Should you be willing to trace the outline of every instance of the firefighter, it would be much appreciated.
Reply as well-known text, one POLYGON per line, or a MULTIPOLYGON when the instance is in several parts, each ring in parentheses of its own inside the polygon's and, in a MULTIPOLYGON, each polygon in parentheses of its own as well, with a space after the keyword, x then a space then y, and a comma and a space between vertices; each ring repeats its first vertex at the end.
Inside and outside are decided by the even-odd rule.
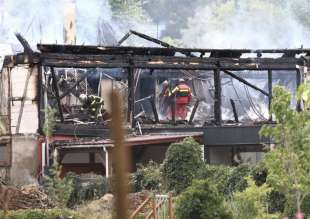
POLYGON ((160 94, 159 94, 160 112, 163 115, 169 117, 169 111, 171 103, 170 99, 170 90, 169 83, 166 79, 162 84, 162 90, 160 94))
POLYGON ((92 118, 96 118, 97 119, 102 116, 101 111, 102 113, 102 108, 104 104, 104 102, 102 98, 98 96, 93 95, 89 95, 81 94, 79 97, 82 103, 82 110, 88 110, 91 115, 92 118))
POLYGON ((175 114, 178 119, 185 120, 187 116, 188 111, 187 107, 191 100, 192 95, 190 87, 187 84, 184 79, 180 78, 178 83, 176 87, 172 90, 171 95, 174 95, 176 99, 175 100, 175 114))

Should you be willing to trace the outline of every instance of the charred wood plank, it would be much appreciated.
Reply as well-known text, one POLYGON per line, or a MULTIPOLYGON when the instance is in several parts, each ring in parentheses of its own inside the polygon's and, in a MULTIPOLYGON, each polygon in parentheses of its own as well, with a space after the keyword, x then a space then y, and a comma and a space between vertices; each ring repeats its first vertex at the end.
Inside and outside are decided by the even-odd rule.
POLYGON ((192 111, 191 116, 190 114, 189 124, 192 124, 193 120, 197 110, 200 103, 200 102, 198 99, 195 103, 195 104, 192 111))
POLYGON ((272 83, 272 70, 268 70, 268 94, 269 94, 268 98, 268 102, 269 116, 269 120, 272 120, 272 116, 270 112, 271 108, 272 98, 272 88, 273 90, 272 83))
POLYGON ((260 92, 266 96, 269 97, 269 94, 265 91, 250 83, 244 79, 240 77, 239 77, 231 72, 227 71, 228 70, 223 70, 223 72, 227 74, 233 78, 246 85, 260 92))
POLYGON ((70 87, 67 91, 62 94, 59 98, 62 99, 73 91, 76 87, 77 86, 84 80, 86 80, 84 79, 88 76, 86 75, 85 75, 76 82, 75 83, 75 84, 70 87))
POLYGON ((53 82, 53 87, 55 92, 58 108, 60 116, 61 123, 62 122, 64 122, 64 118, 62 109, 61 104, 61 100, 59 94, 59 89, 56 77, 55 71, 53 67, 52 66, 51 71, 53 82))
POLYGON ((214 90, 214 112, 215 124, 217 125, 221 125, 222 121, 221 101, 222 90, 221 85, 221 80, 220 71, 221 70, 218 69, 214 70, 214 90))
POLYGON ((158 113, 156 108, 155 99, 153 95, 152 98, 149 99, 149 100, 151 104, 152 110, 154 115, 155 121, 155 123, 159 123, 159 118, 158 113))
POLYGON ((233 111, 234 119, 236 123, 239 123, 239 119, 237 111, 234 100, 232 99, 230 99, 230 101, 233 111))
POLYGON ((129 38, 131 34, 130 30, 128 33, 127 33, 118 41, 117 46, 121 46, 121 44, 129 38))

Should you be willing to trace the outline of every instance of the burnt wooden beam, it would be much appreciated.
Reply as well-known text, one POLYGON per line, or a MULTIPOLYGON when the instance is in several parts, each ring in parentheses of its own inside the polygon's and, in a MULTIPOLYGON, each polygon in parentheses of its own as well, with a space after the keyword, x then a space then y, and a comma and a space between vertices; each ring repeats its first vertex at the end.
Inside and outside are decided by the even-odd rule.
POLYGON ((234 119, 236 123, 239 123, 239 119, 237 111, 234 100, 232 99, 230 99, 230 101, 233 111, 234 119))
POLYGON ((24 52, 28 55, 31 60, 32 58, 34 54, 34 53, 26 39, 19 33, 15 33, 15 35, 20 43, 21 43, 24 49, 24 52))
POLYGON ((172 121, 175 126, 176 122, 176 99, 174 94, 173 96, 169 97, 172 98, 171 105, 171 111, 172 121))
POLYGON ((132 34, 137 35, 135 36, 139 36, 139 37, 154 43, 160 45, 164 47, 170 48, 174 48, 175 47, 165 42, 160 40, 147 35, 133 30, 128 31, 132 34))
POLYGON ((149 100, 151 104, 152 110, 154 115, 155 123, 159 123, 159 118, 158 113, 156 108, 155 99, 153 95, 152 98, 149 99, 149 100))
POLYGON ((81 45, 70 45, 48 44, 38 44, 37 47, 42 53, 59 53, 92 54, 118 54, 123 53, 132 54, 143 53, 147 54, 151 53, 156 50, 165 53, 176 53, 176 52, 189 54, 192 53, 198 53, 202 54, 211 53, 224 54, 225 57, 227 53, 236 56, 236 54, 259 54, 270 53, 287 54, 291 57, 298 54, 310 54, 310 48, 298 49, 261 49, 257 50, 249 49, 214 49, 192 48, 182 48, 174 47, 167 43, 157 39, 141 33, 131 30, 131 34, 134 34, 140 37, 158 44, 167 48, 151 47, 145 47, 123 46, 105 46, 87 45, 89 46, 81 45))
POLYGON ((215 69, 214 72, 214 108, 214 114, 215 124, 217 125, 221 125, 222 121, 221 101, 222 90, 221 85, 221 80, 220 71, 219 69, 215 69))
POLYGON ((226 70, 223 70, 223 72, 227 74, 233 78, 246 85, 260 92, 266 96, 269 97, 269 93, 268 93, 265 91, 250 83, 244 79, 240 77, 239 77, 231 72, 226 70))
POLYGON ((128 113, 127 118, 128 122, 130 122, 132 128, 136 127, 135 126, 135 118, 134 120, 135 114, 135 94, 134 90, 135 84, 134 85, 135 79, 134 69, 133 67, 129 67, 128 70, 128 113))
POLYGON ((77 85, 78 86, 84 79, 85 81, 85 79, 87 76, 87 74, 85 75, 80 79, 76 82, 75 83, 75 84, 70 87, 67 91, 62 94, 59 98, 62 99, 69 94, 74 90, 74 87, 75 89, 77 85))
POLYGON ((121 44, 129 38, 131 34, 130 30, 128 33, 127 33, 118 41, 117 46, 121 46, 121 44))
POLYGON ((279 70, 296 70, 296 65, 303 65, 303 60, 294 58, 280 58, 276 59, 264 58, 250 58, 252 59, 244 58, 208 58, 186 57, 170 57, 164 56, 142 55, 135 55, 131 57, 127 55, 93 55, 57 54, 49 54, 41 54, 41 61, 43 65, 58 67, 71 67, 92 68, 96 67, 111 68, 127 68, 133 65, 136 68, 165 69, 202 70, 212 70, 216 68, 220 69, 237 70, 266 70, 270 69, 279 70))
POLYGON ((53 67, 49 68, 51 69, 51 73, 53 81, 53 87, 54 89, 57 102, 58 108, 59 113, 61 122, 64 122, 64 118, 62 109, 61 104, 61 100, 59 94, 59 88, 57 82, 55 71, 53 67))
POLYGON ((272 120, 272 116, 270 112, 271 108, 272 98, 272 88, 273 90, 272 81, 272 70, 268 70, 268 95, 269 93, 268 98, 268 104, 269 114, 269 118, 270 122, 272 120))
POLYGON ((189 124, 192 124, 193 120, 197 110, 200 103, 200 100, 196 100, 195 104, 191 113, 189 121, 189 124))
MULTIPOLYGON (((296 72, 296 91, 301 84, 302 80, 302 75, 300 70, 298 69, 296 72)), ((300 100, 297 100, 297 104, 296 109, 298 112, 302 111, 301 102, 300 100)))

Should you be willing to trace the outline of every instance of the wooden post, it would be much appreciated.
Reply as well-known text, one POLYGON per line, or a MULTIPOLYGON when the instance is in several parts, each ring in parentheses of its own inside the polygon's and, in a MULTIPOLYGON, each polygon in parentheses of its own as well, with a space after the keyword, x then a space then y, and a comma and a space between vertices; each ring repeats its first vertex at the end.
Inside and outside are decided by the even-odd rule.
POLYGON ((215 69, 214 72, 214 85, 215 89, 214 94, 214 112, 215 124, 217 125, 221 125, 222 120, 221 111, 221 82, 220 71, 219 69, 215 69))
POLYGON ((269 120, 272 121, 272 116, 270 112, 271 108, 272 96, 272 70, 268 70, 268 91, 269 95, 268 97, 269 103, 268 101, 269 111, 269 120))
POLYGON ((154 194, 152 202, 153 216, 154 219, 157 219, 157 215, 156 202, 156 197, 154 194))
POLYGON ((169 219, 173 219, 173 205, 172 194, 170 191, 169 193, 168 196, 169 194, 168 200, 169 198, 168 203, 169 201, 168 205, 169 217, 169 219))
POLYGON ((60 98, 59 93, 59 88, 58 86, 56 77, 54 68, 52 67, 51 66, 51 71, 53 82, 53 86, 55 93, 58 106, 59 114, 60 114, 60 118, 61 122, 64 122, 63 112, 62 110, 60 98))
POLYGON ((111 124, 112 132, 112 139, 114 142, 114 147, 112 153, 113 162, 115 169, 115 199, 116 219, 128 219, 128 206, 127 195, 129 190, 128 185, 128 179, 127 174, 129 167, 128 147, 125 146, 124 139, 125 133, 123 128, 122 115, 122 108, 121 101, 119 96, 116 92, 112 92, 110 98, 112 105, 112 120, 111 124))
MULTIPOLYGON (((302 78, 302 76, 300 70, 298 69, 296 72, 296 91, 301 84, 302 78)), ((302 110, 301 107, 301 102, 299 99, 297 102, 296 110, 299 112, 302 110)))
POLYGON ((129 67, 128 70, 128 109, 127 120, 131 125, 132 129, 135 125, 135 121, 134 117, 135 113, 135 91, 134 93, 135 87, 135 78, 134 69, 133 67, 129 67))

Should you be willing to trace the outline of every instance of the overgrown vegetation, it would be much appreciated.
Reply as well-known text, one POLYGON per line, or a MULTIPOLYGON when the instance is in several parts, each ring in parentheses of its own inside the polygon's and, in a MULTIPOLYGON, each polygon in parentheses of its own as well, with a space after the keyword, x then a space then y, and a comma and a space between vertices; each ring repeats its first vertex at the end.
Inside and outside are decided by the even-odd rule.
POLYGON ((73 185, 73 178, 69 176, 65 177, 66 178, 61 178, 59 174, 60 174, 60 166, 58 165, 54 165, 49 171, 49 175, 44 178, 44 183, 47 193, 49 197, 53 202, 53 204, 57 207, 64 209, 68 206, 68 202, 74 189, 73 185))
POLYGON ((162 168, 164 183, 168 191, 174 191, 178 194, 188 187, 197 174, 197 170, 203 166, 201 146, 192 138, 186 138, 181 142, 171 144, 166 153, 165 160, 164 160, 162 168))
MULTIPOLYGON (((54 219, 58 218, 65 219, 86 219, 87 217, 82 216, 76 212, 72 210, 56 209, 40 210, 32 209, 28 209, 30 210, 25 210, 9 211, 7 215, 7 219, 54 219)), ((0 218, 4 218, 3 212, 0 211, 0 218)))
POLYGON ((231 214, 225 208, 223 204, 224 199, 217 191, 217 190, 213 183, 207 180, 194 180, 191 186, 190 186, 178 197, 176 205, 176 216, 180 219, 186 219, 190 218, 201 219, 228 219, 232 218, 231 214))
POLYGON ((134 191, 139 192, 137 191, 147 190, 156 191, 158 192, 163 190, 162 177, 160 170, 160 166, 156 163, 152 161, 150 161, 146 166, 140 165, 138 165, 138 169, 137 170, 131 177, 131 183, 134 191))
MULTIPOLYGON (((270 136, 276 142, 276 148, 267 153, 264 160, 265 165, 268 170, 267 183, 283 193, 288 201, 293 200, 296 211, 300 212, 304 200, 310 193, 310 138, 309 140, 310 132, 310 114, 308 110, 298 112, 290 107, 291 101, 291 94, 282 87, 275 87, 273 90, 274 99, 271 106, 271 112, 275 115, 277 124, 274 126, 264 126, 260 133, 264 136, 270 136)), ((306 91, 303 86, 299 88, 297 99, 301 101, 302 94, 306 91)))

